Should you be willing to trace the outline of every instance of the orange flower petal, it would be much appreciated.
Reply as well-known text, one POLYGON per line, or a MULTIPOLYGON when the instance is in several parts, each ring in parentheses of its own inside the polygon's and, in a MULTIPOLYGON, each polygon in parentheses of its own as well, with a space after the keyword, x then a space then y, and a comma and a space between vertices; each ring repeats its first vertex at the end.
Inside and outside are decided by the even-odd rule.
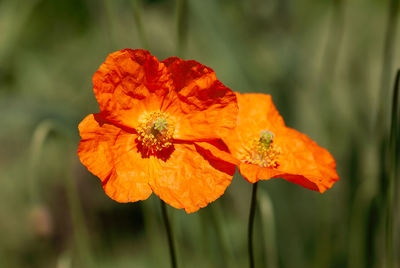
POLYGON ((155 173, 151 175, 150 183, 152 190, 165 202, 174 207, 179 209, 184 208, 187 213, 194 212, 220 197, 231 182, 232 177, 235 171, 235 166, 214 157, 206 150, 194 144, 174 144, 174 150, 168 159, 165 161, 158 159, 154 159, 152 169, 155 173))
MULTIPOLYGON (((123 154, 119 154, 112 173, 108 180, 104 183, 103 181, 103 187, 106 194, 114 200, 122 203, 129 202, 135 202, 141 200, 146 200, 151 195, 152 191, 149 185, 149 171, 150 163, 149 159, 142 158, 140 152, 137 151, 137 148, 132 148, 123 154)), ((121 138, 119 142, 122 147, 124 141, 127 137, 121 138)))
POLYGON ((148 167, 149 163, 147 159, 142 159, 136 148, 136 135, 107 122, 100 114, 91 114, 82 121, 79 126, 80 134, 82 139, 79 146, 78 153, 80 160, 88 169, 92 173, 101 179, 105 192, 113 199, 119 202, 132 202, 147 199, 150 195, 152 191, 148 184, 148 175, 149 177, 148 167))
POLYGON ((212 140, 214 141, 204 142, 196 142, 195 144, 200 147, 207 151, 208 153, 214 157, 231 164, 235 165, 239 165, 240 161, 234 157, 232 155, 229 151, 229 150, 225 144, 222 140, 212 140))
POLYGON ((234 133, 224 136, 223 139, 225 141, 234 157, 239 159, 243 154, 243 146, 249 143, 253 138, 258 136, 262 130, 268 129, 274 133, 285 126, 283 119, 274 105, 270 95, 253 93, 249 94, 244 94, 236 93, 239 109, 239 113, 237 119, 237 125, 234 133))
POLYGON ((241 163, 239 166, 239 170, 245 179, 251 183, 254 183, 260 180, 268 180, 275 177, 278 177, 283 173, 278 170, 270 168, 266 168, 258 166, 253 164, 249 164, 241 163))
POLYGON ((246 131, 247 128, 255 133, 259 134, 258 130, 260 127, 268 129, 273 132, 284 127, 285 126, 284 121, 282 117, 279 113, 274 104, 270 95, 266 94, 259 94, 255 93, 249 94, 244 94, 236 93, 239 107, 240 107, 238 121, 237 125, 241 127, 238 129, 240 136, 247 137, 249 131, 246 131))
POLYGON ((334 159, 327 150, 319 146, 305 135, 293 129, 286 127, 282 118, 274 105, 270 96, 262 94, 241 94, 237 93, 237 97, 239 106, 239 113, 237 126, 235 130, 236 135, 231 135, 223 138, 235 158, 242 160, 246 147, 252 139, 259 137, 261 131, 268 130, 274 133, 274 145, 281 150, 278 161, 279 165, 275 168, 267 167, 261 167, 257 165, 243 162, 238 166, 241 173, 248 181, 253 183, 259 180, 265 180, 280 177, 309 189, 322 192, 332 187, 333 183, 339 179, 335 169, 336 165, 334 159))
POLYGON ((119 134, 120 130, 114 126, 109 124, 105 124, 102 117, 98 114, 90 114, 79 124, 79 128, 81 139, 78 150, 78 153, 80 160, 88 169, 92 173, 103 181, 110 176, 113 166, 114 157, 111 151, 111 141, 115 140, 119 134))
POLYGON ((235 94, 228 88, 223 85, 216 77, 215 73, 212 69, 192 60, 186 61, 176 58, 169 58, 163 61, 168 68, 171 75, 177 96, 171 94, 165 99, 162 110, 176 117, 179 122, 177 126, 176 139, 194 141, 215 139, 228 134, 236 126, 236 118, 238 111, 235 94))
POLYGON ((136 127, 138 119, 144 111, 154 111, 160 109, 165 95, 170 89, 172 83, 166 67, 147 51, 139 49, 135 50, 127 49, 111 53, 93 76, 93 89, 100 107, 101 112, 110 120, 121 125, 132 128, 136 127))
POLYGON ((335 169, 336 165, 335 161, 331 154, 325 149, 320 146, 305 135, 291 128, 285 128, 283 133, 279 133, 274 141, 281 150, 280 158, 282 159, 278 168, 279 171, 286 174, 281 177, 301 185, 307 188, 320 191, 321 193, 330 188, 339 179, 335 169))

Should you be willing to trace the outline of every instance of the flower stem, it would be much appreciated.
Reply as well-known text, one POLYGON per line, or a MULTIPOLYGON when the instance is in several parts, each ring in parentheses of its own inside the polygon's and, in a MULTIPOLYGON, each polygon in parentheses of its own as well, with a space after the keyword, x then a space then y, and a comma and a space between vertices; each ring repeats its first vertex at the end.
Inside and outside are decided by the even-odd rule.
MULTIPOLYGON (((76 184, 76 180, 73 173, 75 161, 75 147, 68 152, 74 152, 66 159, 71 159, 70 163, 70 167, 66 169, 65 187, 70 214, 72 222, 74 241, 76 244, 79 260, 84 267, 93 267, 94 262, 90 246, 88 231, 84 218, 84 216, 76 184)), ((46 119, 38 124, 34 132, 31 144, 30 153, 30 158, 28 164, 28 168, 29 172, 28 177, 28 185, 30 189, 29 197, 31 202, 35 205, 41 205, 40 194, 39 190, 36 185, 38 184, 37 169, 39 168, 41 156, 46 142, 51 133, 61 134, 60 137, 66 139, 66 135, 67 131, 58 123, 48 119, 46 119)), ((65 148, 60 149, 65 152, 65 148)))
POLYGON ((333 3, 333 11, 330 29, 328 39, 326 45, 324 49, 324 54, 322 63, 321 72, 318 76, 319 80, 317 85, 318 92, 325 92, 319 89, 323 88, 327 85, 323 83, 331 84, 334 82, 334 78, 337 64, 341 50, 344 31, 345 25, 345 1, 341 0, 334 0, 333 3), (331 64, 326 64, 328 62, 331 64))
POLYGON ((225 232, 228 231, 220 226, 226 226, 224 223, 223 218, 222 211, 219 205, 219 203, 214 203, 213 206, 208 209, 208 213, 209 212, 207 216, 209 217, 214 228, 217 240, 221 249, 223 265, 223 267, 230 267, 234 266, 235 263, 234 256, 231 249, 231 245, 228 238, 230 236, 225 232))
MULTIPOLYGON (((381 93, 379 106, 378 106, 377 129, 385 129, 388 125, 385 115, 387 114, 388 101, 390 98, 390 87, 394 59, 395 46, 397 27, 397 20, 399 12, 399 0, 390 0, 387 21, 384 46, 382 68, 380 86, 381 93)), ((384 133, 381 135, 384 136, 384 133)))
POLYGON ((391 124, 389 140, 388 157, 389 157, 388 178, 386 200, 386 264, 387 267, 396 267, 393 265, 394 261, 393 256, 394 256, 393 249, 393 212, 394 214, 393 204, 395 192, 394 191, 395 187, 396 169, 397 157, 396 153, 397 141, 397 130, 399 103, 400 74, 400 70, 398 70, 395 81, 393 93, 391 121, 391 124))
POLYGON ((253 184, 252 194, 251 201, 249 218, 248 227, 248 244, 249 262, 249 266, 250 268, 254 268, 254 262, 253 243, 253 228, 255 215, 256 209, 257 194, 257 190, 258 182, 257 182, 253 184))
POLYGON ((177 268, 177 264, 176 259, 175 249, 173 241, 173 233, 170 224, 165 203, 160 199, 161 208, 162 212, 162 215, 166 230, 167 234, 169 247, 171 262, 171 267, 173 268, 177 268))
POLYGON ((115 2, 110 0, 103 0, 104 9, 105 13, 106 25, 106 34, 108 38, 108 44, 112 50, 116 50, 117 44, 117 38, 114 30, 115 26, 116 19, 115 16, 115 12, 114 8, 115 2))
POLYGON ((28 163, 28 174, 27 176, 28 180, 29 194, 30 202, 35 203, 40 202, 39 198, 40 196, 39 191, 37 187, 38 182, 37 181, 37 171, 44 144, 50 132, 54 130, 54 125, 52 121, 48 120, 45 120, 39 123, 34 132, 30 147, 30 155, 28 163))
POLYGON ((261 233, 263 233, 263 239, 265 251, 265 255, 266 261, 265 259, 264 265, 269 268, 278 267, 277 249, 276 242, 275 217, 272 201, 267 191, 261 191, 264 189, 260 189, 258 196, 259 208, 261 219, 261 233))
POLYGON ((70 151, 71 154, 70 159, 70 166, 67 170, 66 174, 65 187, 67 196, 67 200, 70 212, 72 222, 73 226, 73 231, 75 246, 78 252, 81 264, 84 267, 94 267, 94 261, 90 245, 88 228, 85 221, 84 213, 78 191, 77 186, 77 180, 72 171, 77 169, 73 166, 75 166, 77 160, 72 156, 75 156, 75 148, 71 146, 70 151))
POLYGON ((177 55, 180 57, 184 57, 186 39, 187 33, 187 4, 186 0, 176 0, 176 13, 177 45, 177 55))
POLYGON ((148 50, 149 49, 149 45, 147 37, 143 26, 141 13, 142 11, 142 7, 140 1, 141 0, 133 0, 132 3, 133 8, 134 18, 138 32, 139 37, 141 41, 143 47, 148 50))

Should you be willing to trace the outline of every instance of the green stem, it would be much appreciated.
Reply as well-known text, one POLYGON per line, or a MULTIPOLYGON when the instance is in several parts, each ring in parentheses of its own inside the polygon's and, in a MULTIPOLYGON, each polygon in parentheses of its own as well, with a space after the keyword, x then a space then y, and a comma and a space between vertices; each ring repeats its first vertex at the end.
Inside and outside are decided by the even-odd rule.
MULTIPOLYGON (((389 125, 388 119, 387 119, 389 103, 391 77, 393 68, 394 54, 396 46, 395 46, 399 5, 399 0, 390 0, 387 21, 383 54, 382 68, 380 86, 380 101, 378 105, 377 119, 375 128, 379 131, 377 140, 381 144, 380 149, 382 154, 381 157, 380 166, 381 174, 379 198, 386 208, 386 211, 381 213, 391 214, 392 209, 390 204, 393 188, 391 185, 391 171, 390 154, 388 148, 391 144, 387 140, 389 125)), ((392 258, 392 238, 387 237, 392 234, 391 227, 392 216, 387 214, 384 218, 385 224, 385 235, 386 241, 385 256, 386 266, 391 268, 392 258)), ((377 237, 377 228, 375 225, 372 230, 374 234, 372 236, 377 237)), ((371 240, 370 249, 375 243, 376 238, 371 240)))
MULTIPOLYGON (((67 171, 67 176, 65 180, 65 185, 68 205, 70 210, 72 222, 74 230, 74 234, 75 244, 77 251, 79 255, 82 266, 87 267, 94 267, 94 260, 92 255, 91 250, 89 239, 88 227, 87 227, 82 207, 81 202, 76 183, 77 183, 76 178, 72 171, 77 169, 73 167, 77 164, 75 158, 71 156, 71 161, 69 169, 67 171)), ((69 150, 75 155, 75 148, 69 150)))
POLYGON ((177 41, 177 56, 179 57, 183 57, 186 39, 187 27, 187 4, 186 0, 176 0, 176 9, 177 41))
POLYGON ((106 33, 108 37, 109 45, 112 50, 115 50, 117 46, 117 39, 114 31, 116 19, 115 18, 115 12, 114 7, 116 0, 115 2, 111 0, 103 0, 103 5, 104 5, 106 24, 107 22, 106 29, 106 33))
POLYGON ((167 234, 168 241, 169 247, 170 256, 171 260, 171 267, 173 268, 177 268, 177 264, 176 259, 175 249, 173 241, 173 234, 172 230, 168 216, 167 211, 166 204, 160 199, 161 208, 162 212, 162 215, 166 230, 167 234))
POLYGON ((23 36, 25 28, 37 6, 43 1, 39 0, 29 0, 27 1, 0 1, 0 30, 1 34, 0 39, 0 62, 4 65, 8 59, 16 45, 23 36))
POLYGON ((389 90, 391 79, 392 69, 393 65, 396 34, 397 22, 399 6, 399 0, 391 0, 389 6, 385 37, 381 77, 380 86, 381 94, 381 99, 379 105, 377 122, 378 126, 378 129, 384 129, 387 125, 387 121, 383 119, 387 113, 387 101, 389 98, 389 90))
POLYGON ((333 3, 333 12, 331 24, 328 39, 326 45, 322 64, 321 73, 319 74, 318 91, 322 91, 320 89, 326 86, 323 82, 327 84, 332 84, 334 77, 338 60, 339 58, 343 36, 345 23, 345 13, 344 15, 345 4, 343 0, 334 0, 333 3))
POLYGON ((146 239, 148 244, 147 249, 148 247, 149 256, 150 260, 149 267, 159 267, 163 265, 162 260, 158 256, 158 251, 162 250, 162 246, 163 238, 161 232, 164 230, 160 230, 158 225, 155 211, 158 206, 158 201, 154 198, 149 198, 146 202, 142 202, 142 212, 144 216, 144 227, 146 235, 146 239))
POLYGON ((45 120, 39 123, 34 132, 30 147, 30 156, 28 164, 28 177, 27 175, 28 180, 29 194, 30 202, 40 202, 39 198, 40 194, 38 193, 37 184, 37 171, 40 161, 42 150, 45 142, 50 132, 54 130, 54 124, 49 120, 45 120))
POLYGON ((208 211, 210 212, 209 216, 211 219, 212 223, 214 226, 215 233, 221 249, 223 262, 223 266, 226 267, 230 267, 234 266, 234 257, 231 250, 230 244, 228 240, 228 235, 226 235, 225 231, 227 230, 220 227, 222 226, 226 226, 223 222, 223 218, 222 214, 221 209, 219 206, 219 203, 215 203, 212 207, 210 207, 208 211))
POLYGON ((145 33, 142 21, 141 15, 142 7, 140 3, 140 0, 133 0, 132 3, 133 8, 134 18, 137 28, 140 40, 141 40, 142 45, 145 49, 149 49, 149 46, 147 37, 145 33))
POLYGON ((257 182, 253 184, 252 192, 250 209, 248 227, 248 244, 249 262, 249 266, 250 268, 254 268, 254 262, 253 243, 253 229, 255 216, 257 199, 257 190, 258 182, 257 182))
POLYGON ((386 267, 393 267, 393 213, 394 191, 395 187, 396 167, 397 158, 396 155, 396 151, 397 143, 396 145, 398 114, 398 110, 400 74, 400 70, 398 70, 397 73, 394 86, 391 119, 391 124, 388 153, 389 157, 388 186, 387 184, 386 205, 387 209, 386 216, 386 267))
POLYGON ((260 209, 259 209, 261 217, 261 229, 264 236, 265 254, 266 261, 265 262, 266 267, 278 267, 278 257, 276 243, 275 216, 272 202, 270 198, 269 194, 261 189, 259 195, 259 205, 260 209))
MULTIPOLYGON (((64 180, 67 198, 74 230, 74 239, 80 259, 84 267, 93 267, 93 262, 88 235, 87 227, 85 223, 79 195, 76 186, 76 182, 74 176, 71 171, 76 169, 71 167, 66 170, 67 176, 64 180)), ((30 153, 28 181, 30 192, 30 201, 34 203, 41 203, 40 194, 36 185, 38 185, 37 170, 39 168, 42 151, 49 134, 53 132, 61 135, 62 138, 66 138, 65 134, 67 131, 59 124, 47 119, 39 123, 34 132, 31 144, 30 153)), ((75 157, 71 157, 71 165, 75 165, 75 157)), ((69 151, 75 156, 75 147, 69 151)))

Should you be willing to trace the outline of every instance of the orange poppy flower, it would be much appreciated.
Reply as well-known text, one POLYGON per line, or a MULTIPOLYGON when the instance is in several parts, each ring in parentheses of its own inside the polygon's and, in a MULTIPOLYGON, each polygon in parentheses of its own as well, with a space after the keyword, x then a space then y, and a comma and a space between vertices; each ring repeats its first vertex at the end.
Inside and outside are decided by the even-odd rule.
POLYGON ((221 196, 230 183, 235 170, 235 166, 211 154, 210 150, 218 150, 218 139, 235 128, 238 109, 235 94, 217 79, 213 70, 195 61, 185 61, 178 58, 169 58, 161 62, 147 51, 126 49, 109 55, 93 77, 94 92, 100 107, 100 113, 87 116, 79 125, 81 140, 78 151, 81 162, 95 175, 99 177, 107 195, 119 202, 133 202, 147 199, 153 192, 167 203, 176 208, 184 208, 188 213, 196 211, 221 196))
POLYGON ((260 180, 265 180, 280 177, 309 189, 321 192, 322 193, 331 187, 338 180, 338 176, 335 169, 336 164, 330 153, 325 149, 319 146, 313 141, 305 135, 293 129, 286 127, 283 119, 275 107, 273 103, 270 95, 260 94, 242 94, 236 93, 239 107, 239 112, 236 130, 234 135, 227 136, 224 140, 229 148, 239 168, 240 172, 249 182, 254 183, 260 180))

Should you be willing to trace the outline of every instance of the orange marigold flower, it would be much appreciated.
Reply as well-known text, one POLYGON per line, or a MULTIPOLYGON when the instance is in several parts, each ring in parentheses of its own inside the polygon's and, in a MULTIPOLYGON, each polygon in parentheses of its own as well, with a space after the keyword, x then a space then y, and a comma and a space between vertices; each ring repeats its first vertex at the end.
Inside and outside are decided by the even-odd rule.
POLYGON ((212 153, 220 148, 218 139, 235 129, 238 108, 235 94, 217 79, 213 70, 193 60, 185 61, 178 58, 169 58, 160 62, 146 50, 136 50, 126 49, 109 55, 93 77, 94 92, 100 107, 100 113, 87 116, 79 125, 81 140, 78 151, 81 162, 95 175, 100 178, 106 194, 118 202, 133 202, 147 199, 153 192, 167 203, 176 208, 184 208, 188 213, 196 211, 221 196, 230 183, 236 167, 212 153))
POLYGON ((236 93, 239 107, 239 112, 236 130, 234 135, 229 135, 224 139, 232 154, 235 159, 241 173, 249 182, 254 183, 260 180, 265 180, 280 177, 309 189, 321 192, 321 193, 330 188, 339 179, 335 169, 336 164, 330 153, 325 149, 319 146, 313 141, 305 135, 293 129, 286 127, 282 118, 273 103, 270 95, 260 94, 242 94, 236 93))

